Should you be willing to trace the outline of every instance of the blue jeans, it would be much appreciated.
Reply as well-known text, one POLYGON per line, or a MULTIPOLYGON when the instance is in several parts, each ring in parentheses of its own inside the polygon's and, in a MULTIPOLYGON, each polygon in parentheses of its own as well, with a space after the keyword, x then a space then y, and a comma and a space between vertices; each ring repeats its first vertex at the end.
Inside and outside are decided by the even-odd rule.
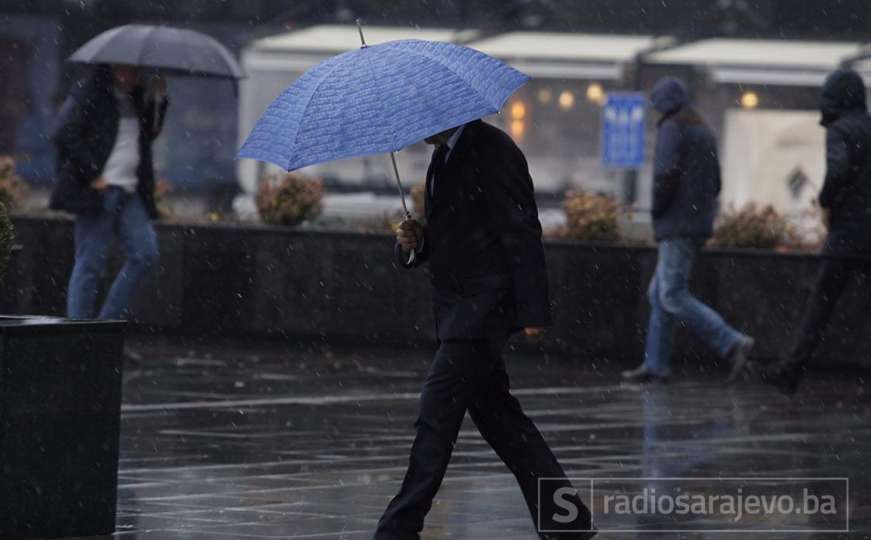
POLYGON ((694 297, 689 290, 689 279, 694 261, 702 245, 698 240, 689 238, 672 238, 659 242, 657 266, 648 291, 651 308, 645 351, 644 367, 650 372, 660 376, 670 376, 670 357, 674 325, 678 323, 685 326, 721 357, 726 358, 735 347, 743 341, 744 335, 729 326, 718 313, 694 297))
POLYGON ((155 232, 140 196, 128 193, 118 187, 111 187, 103 194, 103 211, 97 216, 77 216, 75 224, 75 263, 70 280, 67 299, 67 316, 71 318, 93 318, 95 311, 95 304, 100 278, 104 273, 110 245, 116 232, 120 238, 125 254, 125 262, 110 289, 97 318, 104 319, 116 319, 125 317, 130 302, 139 285, 156 264, 158 257, 157 241, 155 232))

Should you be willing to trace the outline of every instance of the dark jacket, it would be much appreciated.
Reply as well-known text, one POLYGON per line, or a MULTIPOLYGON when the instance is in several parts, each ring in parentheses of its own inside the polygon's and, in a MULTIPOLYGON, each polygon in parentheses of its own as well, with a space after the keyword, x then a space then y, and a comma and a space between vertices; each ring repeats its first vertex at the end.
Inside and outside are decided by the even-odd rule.
POLYGON ((717 210, 717 199, 721 186, 720 170, 715 137, 698 114, 689 106, 689 96, 685 85, 677 79, 667 78, 657 82, 651 96, 652 105, 663 115, 659 122, 654 161, 652 207, 654 229, 657 240, 677 237, 708 238, 712 235, 713 223, 717 210))
MULTIPOLYGON (((50 208, 78 214, 94 215, 102 210, 102 194, 90 187, 90 183, 101 175, 115 144, 120 118, 118 103, 113 91, 112 76, 108 67, 98 67, 88 81, 75 87, 61 109, 54 132, 53 139, 58 151, 57 172, 58 177, 50 199, 50 208)), ((137 189, 151 218, 157 217, 154 195, 154 175, 151 146, 161 131, 168 102, 164 101, 156 108, 154 101, 145 102, 144 89, 140 85, 131 95, 140 123, 138 180, 137 189), (155 127, 155 111, 158 116, 155 127)))
POLYGON ((428 263, 432 279, 437 332, 440 340, 485 338, 496 332, 514 331, 526 327, 543 327, 551 323, 546 269, 533 185, 524 156, 509 136, 497 128, 478 120, 467 124, 442 171, 436 180, 434 196, 429 196, 433 181, 433 163, 427 173, 425 242, 413 265, 408 265, 397 244, 395 250, 399 263, 407 267, 428 263))
POLYGON ((824 251, 829 254, 838 255, 862 254, 871 256, 871 116, 867 113, 864 83, 860 76, 851 70, 839 70, 832 73, 825 82, 821 93, 820 106, 822 115, 821 124, 826 127, 826 175, 819 199, 820 205, 829 211, 830 227, 824 251))

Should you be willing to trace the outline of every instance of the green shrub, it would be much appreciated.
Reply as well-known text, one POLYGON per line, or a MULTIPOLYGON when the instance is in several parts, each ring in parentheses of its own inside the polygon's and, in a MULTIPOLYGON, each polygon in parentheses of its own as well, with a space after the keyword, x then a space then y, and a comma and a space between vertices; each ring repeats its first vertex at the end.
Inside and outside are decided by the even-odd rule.
POLYGON ((261 218, 265 223, 277 225, 295 226, 319 216, 322 210, 323 188, 320 180, 309 179, 298 173, 291 173, 266 176, 261 183, 256 196, 257 207, 261 218))
POLYGON ((565 227, 558 231, 557 236, 574 239, 589 241, 616 241, 620 239, 618 220, 622 210, 620 206, 613 197, 584 192, 574 192, 566 195, 563 206, 567 221, 565 227))
POLYGON ((773 249, 794 243, 795 231, 785 217, 781 215, 770 205, 758 207, 753 203, 748 203, 738 210, 732 209, 722 213, 718 219, 713 237, 710 242, 710 246, 724 248, 740 248, 773 249))

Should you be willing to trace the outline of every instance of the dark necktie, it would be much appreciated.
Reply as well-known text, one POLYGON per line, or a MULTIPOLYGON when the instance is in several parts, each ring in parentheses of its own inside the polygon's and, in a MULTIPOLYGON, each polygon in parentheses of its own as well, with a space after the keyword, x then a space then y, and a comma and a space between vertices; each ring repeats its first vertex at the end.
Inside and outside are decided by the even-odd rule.
POLYGON ((435 185, 439 176, 445 167, 447 155, 451 148, 446 144, 442 144, 437 147, 434 152, 431 160, 432 166, 432 170, 430 184, 430 195, 434 197, 435 191, 435 185))

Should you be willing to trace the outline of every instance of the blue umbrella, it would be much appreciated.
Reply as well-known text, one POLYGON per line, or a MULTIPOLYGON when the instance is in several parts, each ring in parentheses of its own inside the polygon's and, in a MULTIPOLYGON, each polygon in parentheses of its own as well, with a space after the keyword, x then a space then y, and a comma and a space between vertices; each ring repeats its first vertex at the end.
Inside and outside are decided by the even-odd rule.
MULTIPOLYGON (((499 111, 509 96, 530 78, 502 62, 476 50, 455 44, 417 40, 400 40, 372 46, 366 45, 360 30, 363 47, 328 59, 309 69, 271 104, 259 120, 239 151, 239 158, 251 158, 272 163, 289 170, 332 160, 382 153, 394 152, 432 135, 499 111)), ((393 165, 405 212, 409 215, 394 157, 393 165)))

